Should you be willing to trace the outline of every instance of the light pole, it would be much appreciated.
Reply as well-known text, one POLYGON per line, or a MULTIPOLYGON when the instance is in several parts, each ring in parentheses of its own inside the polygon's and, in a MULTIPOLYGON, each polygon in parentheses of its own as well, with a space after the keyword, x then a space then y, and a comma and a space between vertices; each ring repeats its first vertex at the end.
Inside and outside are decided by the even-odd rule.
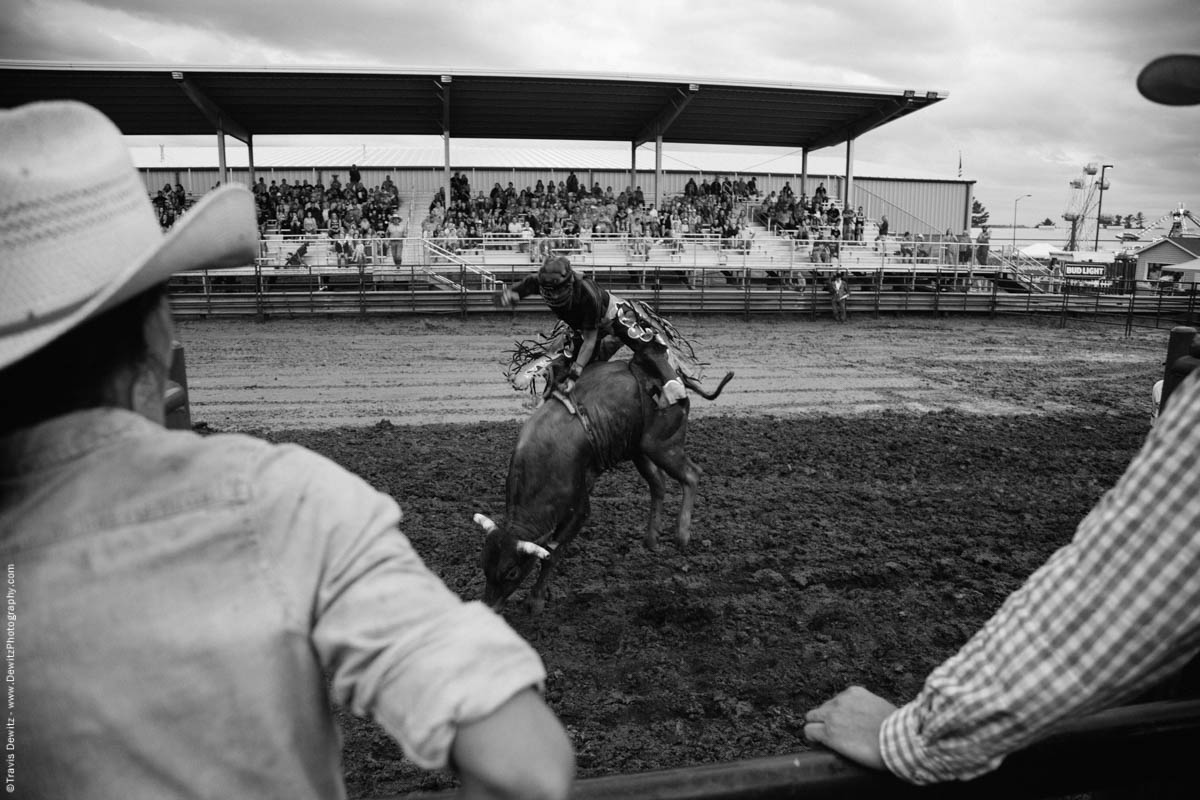
POLYGON ((1094 246, 1094 251, 1098 251, 1098 245, 1101 222, 1101 215, 1103 196, 1106 185, 1104 177, 1106 169, 1113 168, 1113 165, 1103 164, 1101 171, 1101 175, 1099 185, 1099 195, 1097 213, 1097 225, 1094 246))
POLYGON ((1015 247, 1016 235, 1017 205, 1020 199, 1031 197, 1031 194, 1025 194, 1018 197, 1014 200, 1013 227, 1012 232, 1012 247, 1014 258, 1016 253, 1016 245, 1015 247))

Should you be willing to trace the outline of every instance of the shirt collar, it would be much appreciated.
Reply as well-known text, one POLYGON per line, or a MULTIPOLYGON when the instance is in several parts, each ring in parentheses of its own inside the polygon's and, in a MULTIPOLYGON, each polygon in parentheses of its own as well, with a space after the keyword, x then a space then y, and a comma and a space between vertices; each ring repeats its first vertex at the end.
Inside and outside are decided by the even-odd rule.
POLYGON ((148 431, 159 426, 135 412, 124 409, 105 407, 84 410, 63 415, 17 431, 0 438, 0 477, 14 477, 66 463, 103 447, 116 440, 148 431))

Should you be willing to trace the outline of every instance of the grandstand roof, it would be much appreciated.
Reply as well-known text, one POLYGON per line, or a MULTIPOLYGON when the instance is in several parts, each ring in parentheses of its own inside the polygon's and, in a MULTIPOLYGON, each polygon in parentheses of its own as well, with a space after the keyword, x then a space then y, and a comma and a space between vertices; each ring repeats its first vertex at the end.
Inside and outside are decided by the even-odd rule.
MULTIPOLYGON (((589 143, 531 141, 512 143, 467 141, 452 141, 450 162, 453 169, 501 169, 629 171, 630 147, 589 143)), ((390 145, 254 145, 255 169, 343 169, 353 163, 364 169, 443 169, 446 155, 441 140, 424 137, 425 141, 390 145)), ((755 174, 800 175, 804 168, 800 152, 793 150, 668 145, 662 155, 663 170, 709 175, 746 175, 755 174)), ((138 169, 215 169, 219 162, 216 146, 169 143, 153 144, 137 142, 128 147, 138 169)), ((855 158, 855 177, 916 181, 970 181, 954 174, 950 163, 944 172, 920 170, 907 165, 886 164, 855 158)), ((809 157, 808 174, 812 177, 842 175, 845 164, 843 155, 830 152, 809 157)), ((240 146, 226 149, 227 166, 245 170, 249 162, 247 148, 240 146)), ((654 169, 653 150, 644 146, 638 152, 638 169, 654 169)))
POLYGON ((443 135, 446 120, 451 138, 615 141, 644 143, 661 134, 664 142, 819 149, 839 144, 948 97, 947 92, 897 88, 856 88, 785 83, 743 83, 698 78, 564 74, 449 73, 441 70, 117 65, 0 61, 0 107, 6 108, 37 100, 67 98, 82 100, 102 110, 128 135, 192 135, 213 133, 218 117, 225 132, 244 140, 247 135, 443 135))

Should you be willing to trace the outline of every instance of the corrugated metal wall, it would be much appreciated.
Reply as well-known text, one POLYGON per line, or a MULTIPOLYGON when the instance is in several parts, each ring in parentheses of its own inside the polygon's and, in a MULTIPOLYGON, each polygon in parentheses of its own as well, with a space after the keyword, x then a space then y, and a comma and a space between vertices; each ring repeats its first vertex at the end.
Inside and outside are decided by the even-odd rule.
MULTIPOLYGON (((972 183, 960 181, 901 180, 855 177, 852 186, 851 206, 861 206, 871 220, 887 214, 892 234, 960 232, 969 224, 972 183)), ((361 168, 364 184, 375 188, 389 175, 397 186, 404 204, 423 215, 433 195, 446 183, 443 169, 417 168, 401 169, 361 168)), ((505 169, 457 169, 468 178, 472 192, 489 192, 496 182, 505 188, 511 181, 516 190, 535 186, 537 181, 564 181, 571 170, 505 169)), ((151 196, 166 183, 180 183, 188 193, 198 195, 208 191, 217 183, 217 169, 142 169, 143 180, 151 196)), ((321 182, 327 185, 335 172, 343 183, 348 179, 348 168, 269 168, 256 170, 256 179, 297 184, 321 182)), ((580 185, 589 187, 595 182, 618 193, 630 184, 630 172, 624 171, 576 169, 580 185)), ((660 197, 681 194, 690 177, 698 183, 719 177, 711 173, 663 171, 660 197)), ((759 190, 766 194, 789 185, 797 195, 802 191, 799 174, 753 173, 759 190)), ((822 181, 830 197, 842 197, 844 176, 809 174, 807 188, 810 195, 822 181)), ((640 186, 648 199, 654 197, 655 171, 638 170, 635 186, 640 186)), ((230 181, 249 185, 248 171, 230 168, 228 172, 230 181)))

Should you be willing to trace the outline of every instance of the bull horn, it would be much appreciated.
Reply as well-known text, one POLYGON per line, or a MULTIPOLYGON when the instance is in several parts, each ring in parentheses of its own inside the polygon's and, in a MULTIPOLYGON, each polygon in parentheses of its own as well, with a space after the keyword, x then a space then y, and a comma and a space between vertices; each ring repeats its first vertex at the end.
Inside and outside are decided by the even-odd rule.
POLYGON ((549 550, 533 542, 522 540, 518 540, 515 545, 516 552, 535 556, 540 559, 546 559, 551 555, 549 550))
POLYGON ((473 517, 473 521, 480 525, 484 530, 486 534, 490 534, 497 530, 498 526, 488 517, 480 513, 476 513, 473 517))

